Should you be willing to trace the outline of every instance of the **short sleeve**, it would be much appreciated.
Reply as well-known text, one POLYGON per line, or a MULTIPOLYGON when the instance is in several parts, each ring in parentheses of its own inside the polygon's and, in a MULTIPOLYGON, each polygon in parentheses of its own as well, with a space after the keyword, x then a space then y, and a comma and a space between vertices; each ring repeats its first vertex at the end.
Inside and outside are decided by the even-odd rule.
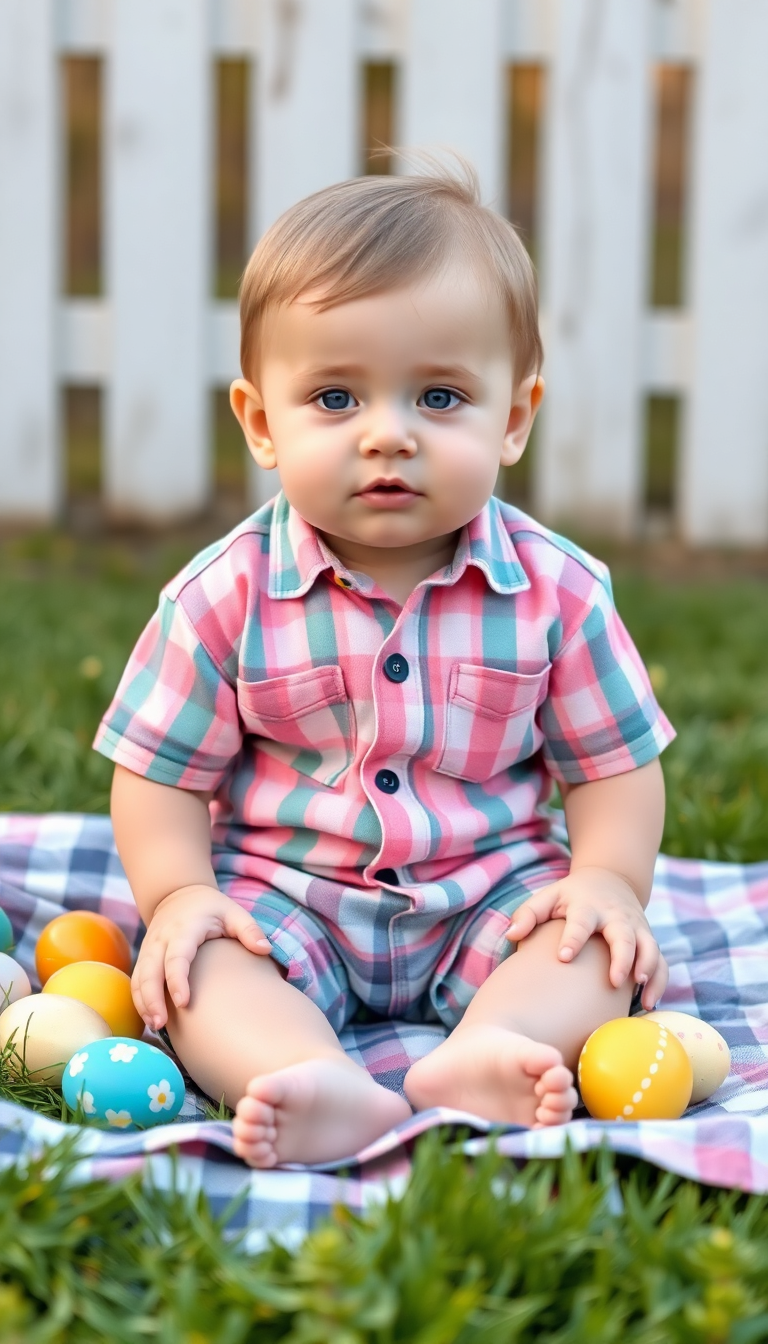
POLYGON ((564 783, 578 783, 626 772, 652 761, 674 738, 676 733, 655 700, 644 665, 612 602, 609 584, 596 579, 579 626, 553 657, 547 698, 538 715, 544 742, 541 749, 550 774, 564 783))
POLYGON ((181 605, 164 592, 157 612, 145 629, 132 654, 110 706, 102 720, 93 745, 102 755, 153 781, 205 792, 216 788, 243 745, 235 688, 213 661, 181 605))

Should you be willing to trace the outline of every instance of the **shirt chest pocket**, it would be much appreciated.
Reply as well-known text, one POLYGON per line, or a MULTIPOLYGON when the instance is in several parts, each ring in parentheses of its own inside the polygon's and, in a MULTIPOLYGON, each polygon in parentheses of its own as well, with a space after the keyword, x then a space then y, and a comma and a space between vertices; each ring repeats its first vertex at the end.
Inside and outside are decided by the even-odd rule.
POLYGON ((259 748, 301 773, 327 786, 335 785, 351 763, 354 755, 354 718, 340 667, 331 665, 256 682, 237 681, 239 711, 246 732, 260 739, 259 748))
POLYGON ((527 675, 462 663, 453 666, 450 676, 442 750, 435 769, 439 772, 472 782, 483 782, 537 751, 544 737, 535 722, 536 709, 546 694, 550 664, 542 672, 527 675))

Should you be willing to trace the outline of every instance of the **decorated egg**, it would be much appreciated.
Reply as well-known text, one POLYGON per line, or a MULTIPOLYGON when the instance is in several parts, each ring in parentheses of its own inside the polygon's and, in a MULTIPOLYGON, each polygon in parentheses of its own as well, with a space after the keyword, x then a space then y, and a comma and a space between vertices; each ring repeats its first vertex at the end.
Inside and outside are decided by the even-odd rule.
POLYGON ((133 1002, 129 975, 111 965, 95 961, 82 961, 61 968, 48 979, 43 987, 43 992, 69 996, 89 1005, 106 1020, 113 1035, 140 1037, 143 1033, 144 1023, 133 1002))
POLYGON ((14 936, 12 926, 9 917, 1 907, 0 909, 0 952, 6 952, 14 946, 14 936))
POLYGON ((74 1054, 66 1066, 62 1083, 64 1099, 73 1111, 80 1105, 85 1115, 115 1130, 130 1130, 169 1123, 178 1115, 184 1100, 184 1083, 179 1068, 164 1052, 145 1042, 126 1037, 115 1036, 99 1040, 74 1054))
POLYGON ((131 969, 131 949, 125 934, 113 921, 104 916, 86 911, 76 911, 63 914, 52 921, 44 928, 37 942, 35 953, 36 968, 42 986, 60 968, 81 961, 102 962, 113 966, 127 974, 131 969))
POLYGON ((111 1033, 108 1025, 92 1008, 73 999, 51 994, 33 994, 15 1001, 0 1014, 0 1050, 4 1049, 12 1037, 15 1054, 9 1057, 7 1064, 11 1070, 21 1074, 21 1060, 31 1076, 31 1081, 60 1086, 65 1065, 74 1052, 111 1033))
POLYGON ((647 1020, 665 1025, 681 1043, 691 1062, 693 1074, 693 1088, 689 1104, 697 1104, 713 1094, 721 1085, 729 1074, 731 1061, 729 1048, 723 1037, 709 1024, 691 1015, 670 1010, 658 1010, 647 1015, 647 1020))
POLYGON ((25 971, 13 958, 0 951, 0 1012, 9 1004, 21 998, 31 994, 31 984, 25 971))
POLYGON ((592 1116, 602 1120, 674 1119, 682 1115, 690 1100, 693 1078, 691 1063, 681 1044, 665 1025, 653 1022, 649 1017, 620 1018, 605 1023, 590 1035, 581 1053, 578 1068, 578 1081, 583 1101, 592 1116))

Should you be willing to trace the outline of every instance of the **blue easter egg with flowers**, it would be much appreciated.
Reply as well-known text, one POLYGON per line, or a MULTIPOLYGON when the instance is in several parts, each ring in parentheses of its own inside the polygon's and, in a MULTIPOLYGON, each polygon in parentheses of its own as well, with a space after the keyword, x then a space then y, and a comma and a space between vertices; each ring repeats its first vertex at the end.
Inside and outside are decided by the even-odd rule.
POLYGON ((81 1107, 84 1118, 116 1131, 131 1131, 168 1123, 175 1119, 183 1105, 185 1089, 182 1075, 176 1064, 161 1050, 145 1042, 127 1037, 107 1037, 87 1045, 73 1055, 66 1065, 62 1082, 63 1097, 71 1110, 81 1107))

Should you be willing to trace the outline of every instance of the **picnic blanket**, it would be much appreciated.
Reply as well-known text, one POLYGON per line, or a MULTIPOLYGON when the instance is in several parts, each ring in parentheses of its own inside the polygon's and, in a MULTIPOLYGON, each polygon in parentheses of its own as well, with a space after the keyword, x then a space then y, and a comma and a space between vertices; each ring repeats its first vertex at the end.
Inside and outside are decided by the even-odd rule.
MULTIPOLYGON (((675 1122, 605 1123, 578 1116, 567 1125, 541 1131, 509 1126, 493 1136, 502 1152, 517 1159, 559 1155, 568 1141, 581 1152, 606 1141, 615 1151, 640 1157, 695 1180, 752 1191, 768 1191, 768 863, 745 866, 659 857, 648 917, 670 966, 670 981, 662 1006, 698 1015, 722 1032, 732 1051, 732 1074, 716 1094, 675 1122)), ((256 1251, 272 1236, 293 1245, 338 1201, 360 1211, 406 1181, 414 1139, 428 1128, 444 1125, 472 1132, 464 1145, 470 1153, 488 1142, 489 1125, 474 1116, 441 1108, 419 1113, 362 1151, 340 1162, 253 1172, 233 1155, 230 1124, 206 1119, 203 1098, 190 1086, 177 1121, 142 1133, 111 1133, 88 1127, 77 1127, 78 1176, 118 1178, 142 1168, 157 1185, 204 1189, 216 1214, 223 1211, 236 1194, 245 1195, 230 1227, 247 1232, 246 1246, 256 1251)), ((32 816, 0 814, 0 904, 14 924, 17 957, 34 981, 34 946, 43 926, 64 910, 89 909, 113 918, 138 948, 142 931, 106 817, 69 814, 32 816)), ((391 1021, 349 1026, 343 1034, 344 1048, 382 1083, 399 1089, 409 1066, 443 1039, 442 1027, 391 1021)), ((74 1129, 0 1100, 0 1164, 9 1164, 58 1141, 74 1129)))

